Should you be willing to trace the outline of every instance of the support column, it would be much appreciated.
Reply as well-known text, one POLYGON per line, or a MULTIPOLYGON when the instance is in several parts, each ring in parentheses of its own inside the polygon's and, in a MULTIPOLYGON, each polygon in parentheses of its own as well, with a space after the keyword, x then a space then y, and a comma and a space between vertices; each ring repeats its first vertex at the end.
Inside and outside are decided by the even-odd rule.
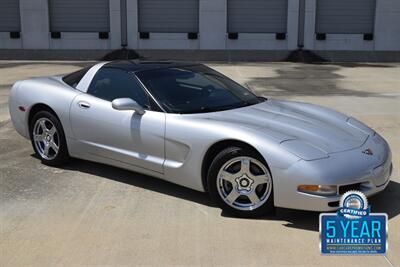
POLYGON ((227 0, 200 0, 199 15, 199 27, 200 49, 226 49, 227 18, 227 0))
POLYGON ((299 8, 298 27, 298 48, 303 48, 304 46, 304 32, 305 14, 305 0, 299 0, 299 8))
POLYGON ((120 0, 120 18, 121 28, 121 45, 122 47, 126 47, 127 45, 127 0, 120 0))
POLYGON ((305 9, 304 40, 304 49, 311 50, 315 49, 314 48, 315 38, 315 33, 316 13, 316 0, 307 0, 305 4, 305 9))
POLYGON ((110 0, 109 7, 110 11, 110 48, 113 49, 117 49, 121 47, 121 9, 120 0, 110 0))
POLYGON ((375 41, 375 50, 400 51, 400 1, 396 0, 377 0, 376 4, 375 29, 374 37, 375 41))
POLYGON ((128 48, 133 49, 137 49, 138 47, 138 0, 126 0, 127 2, 127 32, 128 48))
POLYGON ((287 32, 287 49, 289 50, 293 50, 297 49, 298 45, 298 34, 299 8, 299 0, 288 0, 288 11, 287 32))
POLYGON ((23 49, 49 49, 49 23, 48 0, 20 0, 21 29, 22 33, 23 49))

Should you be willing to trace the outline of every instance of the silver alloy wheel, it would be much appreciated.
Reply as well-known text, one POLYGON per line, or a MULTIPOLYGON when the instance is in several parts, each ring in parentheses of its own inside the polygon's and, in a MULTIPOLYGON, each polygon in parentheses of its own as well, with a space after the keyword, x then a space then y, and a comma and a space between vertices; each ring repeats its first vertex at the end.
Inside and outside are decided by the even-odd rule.
POLYGON ((43 159, 49 160, 53 160, 57 156, 59 149, 60 142, 59 135, 55 126, 49 119, 45 118, 40 118, 35 122, 32 135, 35 147, 38 152, 43 159))
POLYGON ((226 162, 219 170, 217 178, 217 189, 219 194, 226 204, 238 210, 253 210, 263 205, 268 200, 272 190, 272 180, 269 172, 266 166, 259 161, 251 157, 242 156, 234 158, 226 162))

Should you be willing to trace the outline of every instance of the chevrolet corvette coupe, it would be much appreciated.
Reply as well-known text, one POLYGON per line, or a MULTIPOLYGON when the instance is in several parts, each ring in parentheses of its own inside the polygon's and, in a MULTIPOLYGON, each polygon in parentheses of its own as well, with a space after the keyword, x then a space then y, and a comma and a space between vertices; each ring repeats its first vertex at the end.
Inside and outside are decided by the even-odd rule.
POLYGON ((156 177, 196 190, 209 193, 211 197, 223 210, 236 216, 253 217, 268 213, 275 207, 320 211, 334 210, 338 208, 340 196, 350 190, 360 190, 368 197, 384 190, 388 183, 392 170, 391 153, 387 142, 376 132, 358 120, 327 108, 305 103, 276 100, 258 96, 225 76, 202 64, 178 62, 115 61, 99 63, 64 76, 41 77, 15 82, 10 94, 9 105, 12 122, 18 133, 31 140, 34 151, 44 164, 53 165, 63 164, 71 157, 104 163, 156 177))

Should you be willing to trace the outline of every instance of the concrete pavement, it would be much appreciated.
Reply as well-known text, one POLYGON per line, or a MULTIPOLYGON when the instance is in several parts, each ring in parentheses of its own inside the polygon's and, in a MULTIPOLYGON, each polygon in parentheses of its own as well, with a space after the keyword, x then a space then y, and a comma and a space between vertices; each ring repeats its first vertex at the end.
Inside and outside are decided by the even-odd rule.
POLYGON ((61 168, 54 168, 42 165, 34 156, 29 142, 18 135, 12 127, 8 112, 8 98, 10 86, 17 80, 32 77, 70 72, 88 64, 88 62, 38 62, 0 61, 0 266, 206 266, 400 266, 400 102, 400 64, 334 64, 314 65, 290 63, 242 63, 232 64, 212 63, 208 64, 258 93, 268 97, 305 101, 331 107, 364 121, 384 136, 392 148, 394 169, 392 180, 385 192, 371 199, 373 212, 386 212, 389 216, 389 251, 386 256, 323 256, 319 255, 318 213, 278 209, 276 214, 255 220, 231 218, 210 202, 207 195, 143 175, 91 162, 76 160, 61 168))

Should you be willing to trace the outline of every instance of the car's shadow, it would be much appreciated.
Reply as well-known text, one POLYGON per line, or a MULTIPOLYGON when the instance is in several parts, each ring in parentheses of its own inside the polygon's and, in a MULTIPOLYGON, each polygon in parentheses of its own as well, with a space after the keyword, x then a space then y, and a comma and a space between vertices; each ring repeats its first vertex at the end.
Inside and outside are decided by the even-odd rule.
MULTIPOLYGON (((264 217, 258 219, 273 220, 277 220, 284 221, 283 225, 287 227, 313 231, 319 231, 319 212, 305 211, 294 210, 286 209, 276 209, 275 214, 264 217)), ((394 181, 390 181, 386 189, 381 193, 369 198, 369 204, 373 213, 387 213, 389 220, 395 217, 400 214, 400 183, 394 181)), ((229 215, 223 212, 221 215, 229 217, 229 215)))
POLYGON ((72 159, 67 164, 59 167, 63 169, 77 171, 93 175, 112 180, 159 193, 182 199, 195 202, 207 206, 216 207, 209 198, 207 194, 190 189, 153 177, 135 172, 99 163, 78 159, 72 159))
MULTIPOLYGON (((211 207, 216 207, 207 194, 196 191, 155 178, 134 172, 125 170, 119 168, 82 160, 74 159, 69 163, 61 168, 82 172, 138 187, 182 199, 194 202, 211 207)), ((282 226, 312 231, 318 231, 319 219, 319 212, 302 211, 277 208, 274 213, 258 219, 257 220, 283 221, 282 226)), ((372 212, 387 213, 390 220, 400 214, 400 182, 391 181, 384 192, 369 199, 372 206, 372 212)), ((228 217, 232 217, 224 212, 221 212, 221 216, 228 217)))

